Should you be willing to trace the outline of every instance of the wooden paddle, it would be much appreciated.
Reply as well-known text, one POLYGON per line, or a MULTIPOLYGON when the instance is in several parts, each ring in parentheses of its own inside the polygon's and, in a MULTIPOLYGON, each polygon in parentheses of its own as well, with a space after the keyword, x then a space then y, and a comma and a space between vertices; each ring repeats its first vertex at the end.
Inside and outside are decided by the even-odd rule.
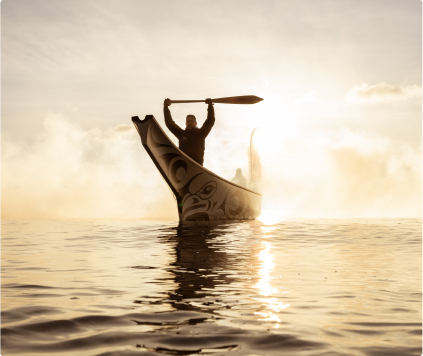
MULTIPOLYGON (((214 103, 235 104, 254 104, 259 102, 263 100, 263 99, 253 95, 244 95, 246 96, 241 96, 229 97, 212 99, 210 100, 214 103)), ((189 103, 202 102, 206 102, 206 100, 170 100, 170 103, 189 103)))

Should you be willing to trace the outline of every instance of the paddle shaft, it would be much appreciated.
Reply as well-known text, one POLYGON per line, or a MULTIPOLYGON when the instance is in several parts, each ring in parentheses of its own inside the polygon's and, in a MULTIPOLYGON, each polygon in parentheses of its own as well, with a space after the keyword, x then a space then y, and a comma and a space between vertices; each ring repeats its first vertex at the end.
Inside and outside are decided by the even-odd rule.
POLYGON ((173 103, 190 103, 201 102, 205 102, 205 100, 172 100, 170 101, 173 105, 173 103))
MULTIPOLYGON (((221 98, 211 99, 212 103, 236 104, 253 104, 258 103, 258 102, 263 100, 263 99, 256 96, 250 95, 246 95, 244 96, 229 97, 221 98)), ((206 102, 206 100, 170 100, 170 103, 189 103, 202 102, 206 102)))

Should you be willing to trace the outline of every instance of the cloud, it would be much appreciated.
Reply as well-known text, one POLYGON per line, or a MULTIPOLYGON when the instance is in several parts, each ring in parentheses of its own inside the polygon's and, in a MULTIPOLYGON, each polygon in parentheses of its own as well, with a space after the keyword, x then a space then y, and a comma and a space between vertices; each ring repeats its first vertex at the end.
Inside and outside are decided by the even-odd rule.
POLYGON ((369 85, 364 83, 349 90, 345 96, 346 101, 350 103, 382 102, 393 101, 402 101, 417 98, 421 98, 422 92, 422 87, 417 85, 401 86, 390 85, 384 82, 374 85, 369 85))
POLYGON ((305 94, 300 98, 294 101, 294 104, 297 105, 307 104, 312 103, 316 101, 315 93, 316 92, 312 91, 305 94))
POLYGON ((134 126, 131 124, 122 124, 118 125, 109 129, 112 132, 121 133, 119 134, 133 133, 134 131, 134 126))

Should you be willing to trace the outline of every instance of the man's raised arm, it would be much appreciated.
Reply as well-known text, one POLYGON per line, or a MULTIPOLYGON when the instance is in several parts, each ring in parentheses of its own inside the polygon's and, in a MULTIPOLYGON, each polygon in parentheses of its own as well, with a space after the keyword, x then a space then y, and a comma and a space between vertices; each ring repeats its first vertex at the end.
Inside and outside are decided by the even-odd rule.
POLYGON ((170 112, 169 107, 171 104, 171 102, 169 98, 168 98, 164 100, 164 115, 165 123, 169 130, 179 139, 179 137, 183 132, 183 131, 173 120, 170 112))
POLYGON ((215 116, 213 104, 211 100, 212 99, 206 99, 206 104, 207 102, 208 106, 207 112, 208 110, 207 118, 202 127, 201 126, 201 130, 205 137, 208 135, 214 125, 215 121, 215 116))

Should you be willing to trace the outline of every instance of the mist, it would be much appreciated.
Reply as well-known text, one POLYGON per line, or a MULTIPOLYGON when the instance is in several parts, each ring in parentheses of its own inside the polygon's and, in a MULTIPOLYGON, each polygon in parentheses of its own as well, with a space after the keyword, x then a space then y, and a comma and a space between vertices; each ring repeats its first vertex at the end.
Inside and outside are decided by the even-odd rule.
POLYGON ((301 133, 301 139, 296 136, 277 141, 270 138, 275 133, 262 131, 262 137, 263 187, 263 210, 271 215, 281 217, 352 218, 359 217, 408 217, 420 218, 422 213, 421 164, 421 148, 381 137, 369 136, 369 134, 354 132, 347 128, 328 131, 322 130, 311 133, 301 133), (264 138, 274 143, 271 150, 265 148, 270 144, 264 138))
POLYGON ((3 137, 2 144, 2 218, 155 218, 155 217, 177 219, 176 204, 164 181, 142 147, 138 134, 132 124, 116 126, 105 130, 95 129, 84 131, 79 127, 59 115, 51 115, 44 120, 44 131, 31 145, 14 142, 11 137, 3 137))
MULTIPOLYGON (((6 134, 2 134, 2 219, 105 218, 177 219, 176 204, 171 192, 142 146, 138 135, 132 124, 124 124, 104 129, 85 130, 60 115, 51 115, 44 119, 42 132, 33 142, 19 141, 6 134)), ((417 148, 381 137, 373 137, 344 128, 330 131, 296 132, 280 135, 280 132, 261 129, 261 157, 263 172, 263 212, 281 217, 314 217, 318 218, 357 217, 421 217, 421 153, 417 148)), ((230 180, 233 176, 237 167, 241 167, 248 178, 248 142, 226 142, 226 137, 217 133, 208 138, 206 152, 205 167, 230 180), (228 149, 234 154, 228 155, 228 149)))

